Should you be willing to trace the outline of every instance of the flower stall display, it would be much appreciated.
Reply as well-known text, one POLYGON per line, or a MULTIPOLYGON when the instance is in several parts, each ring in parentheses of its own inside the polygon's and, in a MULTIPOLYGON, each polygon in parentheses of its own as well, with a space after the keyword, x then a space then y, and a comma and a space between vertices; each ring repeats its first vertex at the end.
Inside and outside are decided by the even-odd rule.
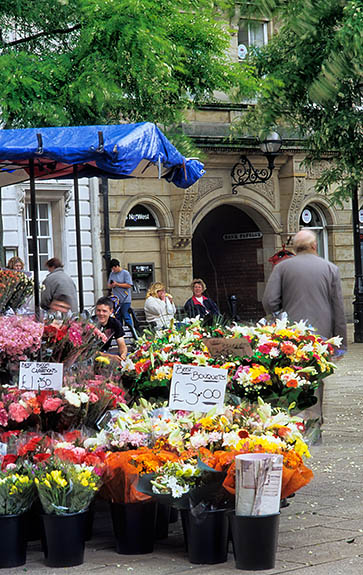
POLYGON ((297 409, 301 410, 315 403, 314 392, 322 379, 333 373, 335 366, 331 361, 335 347, 340 346, 340 337, 324 341, 302 322, 289 324, 287 320, 278 320, 273 325, 242 326, 235 323, 232 327, 219 326, 207 327, 202 325, 197 321, 177 329, 173 327, 150 334, 146 333, 138 342, 137 348, 128 358, 123 368, 124 381, 133 397, 160 398, 168 398, 174 363, 220 367, 228 370, 228 389, 231 397, 245 398, 253 402, 259 397, 285 407, 294 403, 297 409), (223 337, 227 339, 246 337, 252 349, 252 355, 238 356, 232 354, 213 358, 205 342, 212 337, 223 337))
POLYGON ((304 459, 311 456, 303 437, 304 425, 301 419, 280 408, 274 408, 260 399, 258 406, 244 404, 237 406, 225 406, 222 410, 214 409, 207 414, 192 412, 170 412, 166 406, 154 405, 143 400, 131 409, 123 405, 120 415, 103 430, 93 437, 86 438, 85 445, 89 449, 102 447, 113 451, 106 459, 106 474, 105 489, 109 489, 124 500, 137 500, 139 494, 134 491, 139 475, 157 472, 163 465, 198 458, 211 468, 227 473, 224 486, 233 495, 234 483, 234 456, 240 453, 275 453, 283 455, 284 470, 283 483, 283 498, 310 481, 313 473, 304 465, 304 459))
POLYGON ((0 313, 4 313, 10 310, 14 312, 23 306, 27 301, 31 295, 33 290, 33 280, 29 277, 24 272, 7 269, 0 269, 0 313))

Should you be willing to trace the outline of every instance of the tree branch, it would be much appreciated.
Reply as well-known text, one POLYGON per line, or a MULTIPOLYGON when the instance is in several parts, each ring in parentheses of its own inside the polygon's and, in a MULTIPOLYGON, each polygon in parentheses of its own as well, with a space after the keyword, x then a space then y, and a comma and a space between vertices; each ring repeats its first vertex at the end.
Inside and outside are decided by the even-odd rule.
POLYGON ((55 29, 48 31, 43 31, 28 37, 19 39, 9 42, 4 42, 3 45, 6 46, 12 46, 32 41, 41 37, 48 36, 56 34, 67 34, 81 28, 81 24, 79 23, 70 28, 62 29, 55 29))

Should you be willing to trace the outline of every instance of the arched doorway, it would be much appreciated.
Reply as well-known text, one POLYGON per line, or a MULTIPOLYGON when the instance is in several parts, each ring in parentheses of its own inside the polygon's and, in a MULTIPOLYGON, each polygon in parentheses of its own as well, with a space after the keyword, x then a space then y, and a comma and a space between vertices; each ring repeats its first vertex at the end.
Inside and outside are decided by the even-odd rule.
POLYGON ((233 294, 237 296, 238 304, 238 313, 241 319, 246 321, 260 319, 264 314, 262 306, 258 299, 258 284, 264 283, 264 269, 262 253, 263 247, 263 239, 261 231, 252 218, 240 209, 230 205, 224 205, 214 209, 208 213, 198 225, 193 235, 192 247, 193 263, 193 276, 202 278, 207 285, 208 293, 218 304, 222 313, 229 313, 228 298, 233 294))

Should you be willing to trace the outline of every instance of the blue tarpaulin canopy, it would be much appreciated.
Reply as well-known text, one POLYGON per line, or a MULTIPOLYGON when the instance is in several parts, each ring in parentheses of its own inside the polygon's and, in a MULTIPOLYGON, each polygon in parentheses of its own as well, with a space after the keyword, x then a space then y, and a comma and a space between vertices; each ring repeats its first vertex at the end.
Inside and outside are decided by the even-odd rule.
MULTIPOLYGON (((181 188, 187 188, 196 182, 204 173, 203 164, 196 159, 186 159, 168 140, 155 124, 147 122, 135 124, 105 125, 70 127, 39 128, 0 130, 0 188, 30 179, 30 190, 32 249, 34 272, 34 296, 36 313, 39 313, 39 270, 37 236, 36 202, 35 179, 42 180, 64 178, 73 178, 74 182, 78 277, 80 310, 83 311, 83 293, 78 178, 99 176, 103 178, 164 178, 181 188)), ((106 240, 109 232, 105 221, 105 258, 109 258, 106 240)), ((108 216, 108 205, 104 203, 104 217, 108 216)))
POLYGON ((34 160, 35 179, 65 178, 72 175, 72 165, 78 165, 78 177, 104 176, 111 178, 150 177, 163 177, 177 186, 183 188, 187 188, 197 181, 204 173, 203 164, 196 159, 185 159, 169 141, 155 124, 147 122, 135 124, 106 125, 46 128, 35 128, 12 130, 0 130, 0 187, 23 181, 29 178, 29 160, 34 160))

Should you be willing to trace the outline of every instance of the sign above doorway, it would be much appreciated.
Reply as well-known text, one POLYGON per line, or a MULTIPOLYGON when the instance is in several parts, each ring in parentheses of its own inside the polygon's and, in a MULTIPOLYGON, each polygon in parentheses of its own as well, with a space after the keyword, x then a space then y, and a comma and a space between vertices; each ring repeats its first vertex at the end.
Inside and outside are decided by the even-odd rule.
POLYGON ((251 239, 257 239, 262 238, 263 235, 262 232, 256 231, 257 232, 252 232, 234 233, 224 234, 222 237, 224 241, 240 240, 251 239))

